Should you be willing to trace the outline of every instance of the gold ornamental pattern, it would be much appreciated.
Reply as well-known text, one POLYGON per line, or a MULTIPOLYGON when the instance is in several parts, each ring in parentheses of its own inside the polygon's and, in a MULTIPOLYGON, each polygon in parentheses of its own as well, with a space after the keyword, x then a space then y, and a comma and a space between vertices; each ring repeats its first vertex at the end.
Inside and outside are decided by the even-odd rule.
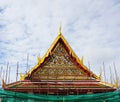
POLYGON ((84 74, 82 70, 78 67, 71 57, 71 56, 68 51, 67 51, 65 47, 62 43, 63 42, 58 42, 56 46, 49 57, 46 60, 43 64, 33 75, 33 77, 44 78, 44 79, 48 78, 55 79, 57 78, 60 79, 58 78, 62 79, 66 77, 66 79, 71 77, 77 77, 84 76, 84 74))

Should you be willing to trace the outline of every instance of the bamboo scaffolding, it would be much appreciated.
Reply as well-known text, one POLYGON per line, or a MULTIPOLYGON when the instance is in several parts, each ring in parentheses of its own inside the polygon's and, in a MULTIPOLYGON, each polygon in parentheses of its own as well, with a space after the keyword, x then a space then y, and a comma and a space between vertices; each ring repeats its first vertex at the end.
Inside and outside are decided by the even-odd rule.
POLYGON ((100 80, 102 80, 102 67, 100 65, 100 80))
POLYGON ((5 83, 7 83, 8 75, 8 73, 9 63, 8 61, 7 66, 5 78, 5 83))
POLYGON ((118 79, 118 75, 116 70, 116 66, 114 62, 113 64, 115 73, 116 79, 117 81, 118 79))
POLYGON ((10 83, 10 79, 11 75, 10 76, 11 71, 11 67, 9 67, 9 74, 8 79, 8 83, 10 83))
POLYGON ((103 66, 104 78, 105 83, 106 81, 106 76, 105 69, 105 65, 103 61, 103 66))
POLYGON ((113 77, 112 73, 111 66, 109 66, 110 70, 110 79, 112 85, 113 83, 113 77))
POLYGON ((16 73, 16 82, 18 79, 18 74, 19 62, 17 62, 17 66, 16 73))
POLYGON ((114 68, 116 79, 115 84, 118 89, 119 85, 117 84, 119 84, 118 80, 119 82, 118 74, 117 76, 116 66, 114 62, 113 63, 114 68))
MULTIPOLYGON (((105 65, 103 61, 103 66, 104 78, 105 86, 107 81, 106 78, 106 71, 105 73, 106 69, 105 71, 105 65)), ((107 86, 106 88, 106 93, 107 91, 107 86)))
POLYGON ((27 54, 27 58, 26 69, 26 74, 29 69, 29 53, 27 54))
POLYGON ((3 70, 2 78, 4 81, 5 77, 4 79, 5 75, 5 70, 3 70))
POLYGON ((0 77, 2 80, 2 75, 3 67, 1 67, 0 73, 0 77))

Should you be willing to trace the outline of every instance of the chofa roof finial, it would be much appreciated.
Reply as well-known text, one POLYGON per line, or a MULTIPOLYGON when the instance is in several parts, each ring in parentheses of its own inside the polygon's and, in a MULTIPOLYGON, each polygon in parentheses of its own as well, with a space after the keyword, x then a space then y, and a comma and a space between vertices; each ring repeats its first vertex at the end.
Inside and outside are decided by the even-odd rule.
POLYGON ((62 29, 61 24, 60 22, 59 32, 58 33, 59 35, 63 34, 61 32, 61 27, 62 29))

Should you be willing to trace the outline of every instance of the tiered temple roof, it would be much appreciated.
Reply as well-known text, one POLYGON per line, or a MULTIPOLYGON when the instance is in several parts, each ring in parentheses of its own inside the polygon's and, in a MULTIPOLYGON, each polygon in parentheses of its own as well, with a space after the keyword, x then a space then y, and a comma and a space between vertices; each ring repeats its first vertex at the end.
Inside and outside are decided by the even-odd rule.
POLYGON ((20 92, 31 93, 58 94, 72 94, 91 93, 96 93, 113 91, 117 89, 115 85, 109 84, 107 82, 103 82, 101 81, 99 76, 95 75, 92 71, 83 64, 83 60, 82 59, 80 60, 74 52, 60 31, 57 37, 47 52, 42 58, 38 58, 38 62, 29 72, 24 75, 21 75, 21 81, 13 82, 15 83, 5 84, 4 82, 3 87, 3 89, 8 90, 20 92))

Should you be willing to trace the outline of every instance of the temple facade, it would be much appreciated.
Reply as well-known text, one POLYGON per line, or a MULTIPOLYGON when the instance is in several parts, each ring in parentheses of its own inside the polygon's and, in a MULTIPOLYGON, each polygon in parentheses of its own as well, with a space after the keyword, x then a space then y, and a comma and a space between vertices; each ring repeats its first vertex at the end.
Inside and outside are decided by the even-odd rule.
POLYGON ((42 58, 38 58, 38 63, 29 71, 24 75, 21 75, 20 80, 20 81, 15 82, 8 84, 4 83, 4 80, 2 86, 4 90, 8 90, 18 92, 28 93, 41 94, 51 94, 60 95, 79 94, 98 93, 115 91, 117 89, 116 85, 110 84, 106 82, 102 82, 100 76, 98 76, 95 74, 88 68, 83 64, 83 59, 79 59, 77 55, 74 52, 60 31, 58 35, 51 46, 46 53, 42 58))

